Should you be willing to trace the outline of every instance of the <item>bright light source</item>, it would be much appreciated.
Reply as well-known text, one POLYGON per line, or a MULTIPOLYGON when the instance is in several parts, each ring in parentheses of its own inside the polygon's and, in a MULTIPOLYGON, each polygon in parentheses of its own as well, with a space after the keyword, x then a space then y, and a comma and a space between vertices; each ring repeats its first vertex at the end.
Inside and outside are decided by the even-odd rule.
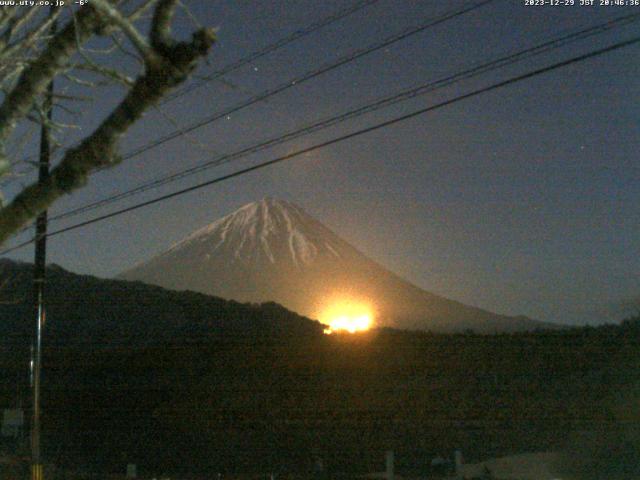
POLYGON ((327 306, 319 316, 320 321, 328 326, 324 331, 325 335, 340 331, 346 331, 350 333, 354 333, 370 329, 373 325, 373 315, 371 307, 366 303, 358 301, 344 299, 328 302, 327 306))

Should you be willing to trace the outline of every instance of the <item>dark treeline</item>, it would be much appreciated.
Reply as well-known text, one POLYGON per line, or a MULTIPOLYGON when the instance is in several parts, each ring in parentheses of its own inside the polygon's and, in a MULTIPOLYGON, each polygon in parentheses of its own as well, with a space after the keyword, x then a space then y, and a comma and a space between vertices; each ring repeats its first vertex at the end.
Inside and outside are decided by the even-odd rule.
MULTIPOLYGON (((122 472, 126 463, 137 463, 142 474, 206 475, 218 472, 311 472, 315 456, 322 457, 329 472, 382 470, 383 451, 394 449, 399 471, 424 472, 431 458, 461 449, 468 461, 520 452, 564 449, 576 460, 570 468, 596 478, 637 478, 639 376, 640 372, 640 318, 631 319, 621 325, 502 335, 447 335, 379 329, 360 335, 322 335, 322 326, 275 305, 244 305, 191 293, 177 293, 139 284, 77 276, 54 267, 49 273, 49 303, 43 371, 44 446, 47 461, 70 468, 102 472, 122 472)), ((16 404, 16 379, 25 378, 31 316, 29 266, 3 262, 0 313, 0 407, 7 408, 16 404)))

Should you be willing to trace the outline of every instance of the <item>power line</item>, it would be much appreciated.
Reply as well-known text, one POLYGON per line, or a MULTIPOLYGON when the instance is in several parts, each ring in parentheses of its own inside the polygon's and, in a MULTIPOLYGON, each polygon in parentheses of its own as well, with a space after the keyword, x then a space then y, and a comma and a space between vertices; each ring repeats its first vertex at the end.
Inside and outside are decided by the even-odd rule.
MULTIPOLYGON (((287 90, 363 57, 374 52, 453 19, 498 0, 483 0, 474 4, 453 10, 431 19, 416 27, 410 27, 397 34, 393 35, 373 44, 350 53, 333 62, 282 83, 278 86, 260 93, 239 104, 220 112, 215 113, 191 125, 177 129, 170 133, 135 149, 123 155, 122 160, 128 160, 174 139, 188 134, 204 126, 212 123, 287 90)), ((111 167, 106 166, 96 170, 96 172, 105 170, 111 167)), ((244 62, 243 59, 236 63, 244 62)), ((225 69, 223 74, 228 73, 225 69)))
MULTIPOLYGON (((275 95, 342 66, 411 36, 486 5, 497 0, 483 0, 472 5, 451 11, 432 19, 416 27, 412 27, 369 46, 350 53, 331 63, 289 80, 274 88, 264 91, 245 101, 221 112, 216 113, 189 126, 181 128, 127 153, 122 156, 122 161, 130 159, 174 139, 190 133, 199 128, 235 113, 245 108, 267 99, 275 95)), ((68 212, 54 217, 58 219, 72 214, 68 212)), ((110 168, 105 167, 97 170, 99 171, 110 168)), ((75 209, 73 214, 78 213, 75 209)))
POLYGON ((320 29, 344 18, 362 9, 378 2, 380 0, 365 0, 356 3, 351 6, 339 11, 312 24, 302 29, 296 31, 278 40, 271 44, 217 70, 211 73, 203 79, 199 83, 188 86, 168 96, 160 105, 166 104, 203 86, 210 82, 230 73, 298 40, 320 29))
MULTIPOLYGON (((417 34, 499 0, 482 0, 476 3, 450 11, 434 18, 429 19, 424 23, 416 27, 410 27, 400 32, 361 49, 356 50, 325 65, 288 80, 273 88, 264 91, 248 99, 225 110, 213 114, 190 125, 180 128, 153 141, 137 148, 123 155, 122 160, 128 160, 170 141, 183 136, 207 125, 236 113, 246 108, 315 78, 361 58, 372 53, 417 34)), ((100 171, 110 168, 106 166, 95 170, 100 171)))
MULTIPOLYGON (((237 171, 190 187, 143 202, 66 227, 49 233, 47 237, 55 236, 64 233, 157 203, 218 183, 297 157, 365 134, 370 133, 462 101, 548 72, 639 43, 640 37, 635 38, 625 41, 578 56, 523 74, 493 84, 453 98, 371 126, 314 145, 237 171)), ((34 238, 18 245, 0 252, 1 255, 11 252, 32 243, 34 238)))
POLYGON ((163 144, 214 122, 285 91, 361 58, 367 55, 429 29, 482 7, 497 0, 483 0, 472 5, 453 10, 434 18, 428 20, 424 23, 416 27, 411 27, 378 42, 350 53, 333 62, 293 78, 275 87, 262 92, 238 104, 220 112, 215 113, 190 125, 158 138, 123 155, 123 160, 130 159, 163 144))
MULTIPOLYGON (((285 36, 266 46, 219 69, 212 72, 203 79, 199 83, 188 86, 166 97, 159 105, 160 106, 170 102, 197 89, 210 82, 216 80, 245 66, 261 58, 317 31, 380 1, 381 0, 361 0, 348 7, 338 11, 290 34, 285 36)), ((18 178, 16 177, 2 183, 1 187, 6 187, 18 178)), ((31 172, 35 167, 20 173, 22 175, 31 172)), ((25 162, 31 159, 31 157, 27 157, 20 162, 25 162)))
POLYGON ((165 185, 216 166, 236 160, 257 152, 323 129, 380 109, 433 91, 476 76, 564 46, 570 43, 640 20, 640 12, 621 17, 556 38, 518 52, 501 57, 466 70, 380 99, 344 113, 316 122, 299 129, 272 138, 231 153, 218 156, 201 164, 145 183, 134 188, 73 209, 51 217, 51 220, 58 220, 78 215, 163 185, 165 185))

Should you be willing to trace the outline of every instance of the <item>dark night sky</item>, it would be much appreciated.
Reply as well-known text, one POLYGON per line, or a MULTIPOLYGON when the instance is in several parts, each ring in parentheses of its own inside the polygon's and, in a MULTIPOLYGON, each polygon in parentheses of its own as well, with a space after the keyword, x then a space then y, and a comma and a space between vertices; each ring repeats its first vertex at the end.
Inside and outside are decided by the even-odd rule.
MULTIPOLYGON (((578 323, 621 320, 623 303, 640 295, 638 244, 640 240, 640 46, 636 45, 473 98, 396 125, 248 175, 51 239, 48 259, 76 272, 110 276, 159 252, 197 228, 249 202, 267 195, 294 201, 375 260, 428 291, 494 311, 565 323, 578 323)), ((524 6, 524 0, 498 0, 489 5, 404 40, 148 152, 112 170, 96 174, 85 189, 59 202, 51 212, 58 213, 200 162, 409 87, 423 83, 610 18, 640 12, 640 7, 524 6)), ((472 2, 381 0, 375 4, 225 77, 161 107, 163 114, 153 111, 125 138, 123 152, 166 133, 235 104, 246 98, 443 12, 472 2)), ((186 2, 198 22, 219 27, 219 40, 200 75, 214 70, 352 3, 347 1, 293 1, 193 0, 186 2)), ((640 34, 638 22, 354 120, 90 213, 53 224, 57 228, 244 167, 464 93, 512 76, 640 34)), ((85 135, 116 98, 116 89, 103 93, 82 122, 85 135)), ((186 17, 179 20, 177 33, 184 36, 194 26, 186 17)), ((11 256, 29 261, 34 253, 28 247, 11 256)))

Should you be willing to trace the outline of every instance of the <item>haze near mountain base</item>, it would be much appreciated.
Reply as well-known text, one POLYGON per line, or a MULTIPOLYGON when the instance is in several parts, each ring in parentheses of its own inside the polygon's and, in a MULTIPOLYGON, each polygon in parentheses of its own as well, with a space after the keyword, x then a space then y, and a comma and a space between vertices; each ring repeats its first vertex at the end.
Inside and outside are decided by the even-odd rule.
POLYGON ((358 316, 361 320, 370 316, 374 325, 445 332, 471 330, 484 333, 530 330, 554 326, 524 317, 508 317, 466 305, 422 290, 376 263, 293 203, 265 197, 262 201, 251 203, 195 232, 151 260, 137 265, 120 275, 121 279, 136 280, 176 290, 191 290, 245 302, 274 301, 301 314, 329 324, 341 309, 358 316))

